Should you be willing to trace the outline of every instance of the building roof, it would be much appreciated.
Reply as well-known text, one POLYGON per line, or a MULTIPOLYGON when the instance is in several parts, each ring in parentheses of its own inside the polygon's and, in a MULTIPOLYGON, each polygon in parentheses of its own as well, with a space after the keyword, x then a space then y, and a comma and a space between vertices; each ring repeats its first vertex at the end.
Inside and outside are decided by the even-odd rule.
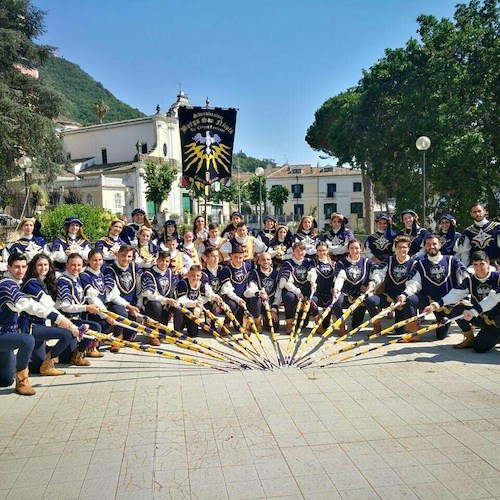
POLYGON ((311 166, 311 164, 302 164, 294 165, 285 164, 281 168, 267 176, 269 179, 286 178, 293 178, 297 176, 317 177, 318 176, 323 177, 360 175, 361 171, 337 166, 327 165, 316 167, 311 166))
POLYGON ((135 168, 133 162, 121 162, 117 163, 113 163, 94 165, 88 167, 78 172, 77 176, 80 177, 93 176, 102 174, 127 172, 135 168))

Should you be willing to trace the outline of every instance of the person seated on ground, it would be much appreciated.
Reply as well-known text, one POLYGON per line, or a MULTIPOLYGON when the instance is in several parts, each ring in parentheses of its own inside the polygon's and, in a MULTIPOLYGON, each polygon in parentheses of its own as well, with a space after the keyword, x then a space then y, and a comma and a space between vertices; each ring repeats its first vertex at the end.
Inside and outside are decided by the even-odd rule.
POLYGON ((347 256, 348 252, 347 246, 349 241, 354 238, 352 231, 347 227, 348 219, 340 213, 333 212, 330 217, 330 223, 331 227, 325 234, 322 239, 324 241, 328 244, 329 254, 333 261, 338 261, 347 256))
POLYGON ((464 340, 453 347, 460 349, 471 347, 477 352, 484 353, 494 348, 500 341, 500 272, 491 271, 489 256, 483 251, 475 251, 471 257, 474 273, 465 277, 461 284, 451 290, 443 297, 433 302, 423 310, 428 314, 448 305, 457 305, 451 313, 453 317, 462 313, 464 318, 456 321, 464 334, 464 340), (472 308, 461 303, 470 297, 472 308), (479 327, 479 332, 475 337, 472 330, 473 325, 479 327))
MULTIPOLYGON (((57 286, 56 307, 77 326, 87 325, 94 331, 101 332, 101 325, 97 322, 88 319, 86 313, 97 315, 99 311, 98 307, 94 304, 87 304, 82 282, 80 276, 83 270, 84 262, 80 254, 73 253, 68 256, 65 272, 57 279, 57 286)), ((90 339, 83 339, 78 342, 78 346, 71 351, 67 349, 61 353, 60 357, 63 362, 67 361, 71 364, 79 366, 89 366, 91 363, 85 357, 86 352, 90 349, 91 343, 90 339)))
MULTIPOLYGON (((160 251, 156 264, 151 268, 144 271, 141 277, 141 288, 142 306, 146 315, 152 319, 165 325, 168 325, 170 319, 171 311, 170 307, 176 306, 176 302, 173 298, 174 294, 174 288, 170 266, 170 253, 167 251, 160 251)), ((161 344, 159 337, 150 337, 150 344, 154 346, 160 346, 161 344)))
POLYGON ((9 253, 14 253, 19 252, 26 255, 28 264, 32 260, 35 255, 44 252, 47 256, 49 252, 47 243, 43 237, 34 236, 34 231, 36 220, 34 217, 26 217, 21 220, 20 227, 22 234, 19 239, 9 246, 9 253))
MULTIPOLYGON (((247 287, 249 273, 251 268, 245 261, 243 247, 234 244, 230 257, 230 262, 220 270, 220 284, 221 282, 220 294, 227 307, 234 315, 237 321, 242 324, 246 303, 243 297, 243 294, 247 287)), ((225 326, 229 328, 230 322, 227 318, 223 321, 225 326)))
POLYGON ((278 314, 279 300, 276 296, 278 281, 278 271, 272 267, 272 259, 269 253, 264 252, 259 255, 258 264, 255 268, 250 271, 246 290, 244 292, 244 296, 246 300, 250 314, 253 316, 257 329, 262 332, 263 323, 270 327, 267 316, 264 310, 264 301, 268 303, 270 309, 275 331, 278 330, 279 323, 278 314), (265 319, 264 323, 262 319, 263 310, 265 319))
MULTIPOLYGON (((333 293, 334 279, 337 273, 336 264, 329 255, 327 242, 319 241, 316 247, 316 260, 317 286, 316 295, 317 303, 319 308, 327 308, 331 303, 333 299, 333 293)), ((318 327, 318 333, 323 333, 330 323, 332 314, 331 312, 322 320, 322 325, 318 327)), ((320 317, 319 314, 314 320, 319 321, 320 317)))
MULTIPOLYGON (((406 236, 397 236, 394 241, 396 255, 389 257, 385 260, 377 267, 373 271, 367 290, 375 293, 366 298, 366 308, 371 318, 377 315, 381 309, 385 309, 397 301, 397 297, 403 293, 405 289, 407 281, 415 264, 415 260, 408 255, 410 246, 410 238, 406 236), (378 291, 382 288, 382 292, 378 291)), ((381 321, 376 319, 373 323, 372 335, 381 332, 381 321)), ((397 309, 395 314, 396 322, 403 321, 404 317, 401 309, 397 309)))
MULTIPOLYGON (((452 289, 457 287, 463 280, 467 274, 465 267, 456 257, 440 254, 441 244, 438 236, 429 234, 424 239, 425 257, 417 260, 406 283, 405 290, 397 297, 397 301, 403 306, 403 317, 408 318, 415 316, 418 310, 423 310, 432 302, 439 300, 452 289)), ((437 328, 436 335, 438 340, 443 340, 448 334, 450 324, 437 328)), ((412 322, 407 327, 407 333, 415 333, 418 329, 418 322, 412 322)), ((436 320, 440 321, 446 316, 444 311, 435 311, 436 320)), ((415 336, 408 340, 414 342, 419 340, 419 336, 415 336)))
POLYGON ((152 226, 145 211, 140 208, 135 208, 132 212, 132 222, 125 227, 121 233, 121 237, 124 242, 129 245, 136 244, 137 234, 142 227, 145 226, 152 229, 152 235, 151 240, 155 245, 159 245, 159 237, 157 232, 152 226))
MULTIPOLYGON (((102 271, 103 265, 103 253, 96 248, 90 251, 87 266, 80 275, 80 279, 84 290, 85 302, 96 305, 100 310, 97 314, 87 313, 83 313, 83 319, 98 323, 101 327, 103 333, 108 334, 116 324, 115 320, 108 316, 105 312, 107 299, 105 279, 104 275, 102 271)), ((98 350, 99 345, 99 341, 95 340, 85 354, 88 358, 100 358, 105 355, 98 350)))
POLYGON ((64 375, 65 371, 56 368, 55 364, 60 354, 67 349, 71 352, 77 347, 77 340, 79 333, 78 327, 59 313, 55 307, 55 300, 57 296, 57 285, 55 268, 49 257, 42 253, 35 255, 29 264, 21 286, 21 291, 31 299, 37 302, 43 307, 61 317, 59 323, 67 326, 63 327, 46 326, 46 319, 26 312, 22 312, 19 319, 19 327, 22 332, 33 335, 36 343, 31 358, 30 369, 31 373, 39 373, 45 376, 53 376, 64 375), (48 349, 45 343, 49 340, 58 340, 55 345, 48 349))
MULTIPOLYGON (((140 309, 137 307, 140 284, 141 271, 133 261, 134 257, 134 248, 128 245, 123 245, 118 252, 116 261, 105 269, 104 274, 106 287, 107 303, 106 305, 109 310, 125 318, 135 318, 140 313, 140 309)), ((135 333, 117 324, 113 329, 113 334, 116 338, 130 341, 135 338, 135 333)), ((119 346, 113 345, 109 351, 116 353, 120 350, 119 346)))
MULTIPOLYGON (((313 297, 316 290, 316 285, 317 275, 314 260, 306 257, 306 243, 303 241, 297 241, 293 244, 292 251, 292 259, 286 261, 279 270, 279 287, 285 310, 285 331, 288 336, 292 333, 293 322, 297 309, 302 302, 306 300, 311 300, 311 305, 308 313, 317 316, 318 311, 316 302, 313 297)), ((309 318, 306 318, 304 324, 307 324, 309 318)))
MULTIPOLYGON (((361 256, 361 243, 358 239, 354 239, 348 242, 348 256, 342 259, 338 264, 338 273, 334 285, 334 298, 338 298, 333 307, 336 318, 342 317, 342 309, 346 309, 351 305, 362 295, 367 291, 371 275, 376 266, 373 261, 361 256)), ((362 323, 366 309, 366 299, 352 312, 352 320, 351 324, 353 329, 357 327, 362 323)), ((340 327, 340 335, 342 336, 346 334, 344 321, 340 327)))
MULTIPOLYGON (((214 301, 222 304, 222 298, 214 292, 208 283, 201 281, 202 273, 201 266, 197 265, 193 265, 188 272, 187 277, 180 281, 176 289, 176 300, 178 304, 187 308, 197 318, 202 317, 202 311, 206 303, 214 301)), ((181 332, 186 326, 188 336, 193 337, 198 336, 198 325, 191 319, 186 316, 179 308, 174 308, 174 324, 175 330, 181 332)))
POLYGON ((74 325, 66 318, 52 308, 49 308, 30 298, 22 292, 19 287, 26 273, 27 267, 26 256, 20 253, 14 253, 9 256, 7 264, 7 271, 4 276, 0 278, 0 386, 10 386, 13 382, 15 373, 15 391, 21 395, 34 395, 36 391, 31 386, 29 380, 29 361, 35 345, 35 338, 31 335, 19 332, 19 313, 23 312, 30 315, 48 319, 55 322, 60 328, 68 329, 74 332, 74 325), (17 354, 13 353, 17 350, 17 354))
POLYGON ((391 220, 390 216, 384 213, 380 213, 375 218, 375 222, 377 228, 375 232, 367 237, 364 247, 364 253, 367 258, 369 258, 377 265, 381 264, 384 260, 393 255, 393 243, 395 236, 395 234, 391 227, 391 220))

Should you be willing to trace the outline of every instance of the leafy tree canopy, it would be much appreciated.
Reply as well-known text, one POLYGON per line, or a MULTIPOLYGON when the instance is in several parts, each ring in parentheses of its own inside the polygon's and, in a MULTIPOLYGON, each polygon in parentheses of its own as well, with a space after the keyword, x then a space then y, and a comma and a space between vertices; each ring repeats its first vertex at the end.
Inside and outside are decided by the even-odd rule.
POLYGON ((233 173, 235 173, 238 162, 240 166, 241 172, 254 172, 257 167, 261 167, 265 169, 269 165, 276 168, 276 162, 272 159, 264 159, 260 160, 256 158, 247 155, 242 151, 233 154, 233 173))
POLYGON ((281 207, 288 201, 290 193, 288 189, 284 186, 280 185, 275 185, 270 188, 268 196, 270 202, 275 208, 281 207))
POLYGON ((374 182, 377 196, 383 201, 389 194, 397 199, 397 210, 409 206, 421 212, 422 206, 420 157, 414 141, 423 134, 433 141, 427 155, 427 205, 435 217, 444 210, 454 213, 462 224, 469 222, 469 205, 476 201, 487 202, 491 217, 499 214, 500 192, 500 170, 497 165, 500 143, 499 132, 500 74, 497 67, 500 56, 499 27, 499 8, 496 0, 472 1, 468 4, 457 5, 454 21, 425 15, 419 17, 418 39, 410 39, 404 48, 387 49, 385 56, 364 73, 358 85, 327 100, 316 113, 314 122, 307 132, 306 140, 312 147, 365 170, 374 182))
POLYGON ((58 168, 55 162, 61 158, 61 145, 55 134, 52 119, 60 113, 60 100, 56 94, 26 72, 37 68, 47 60, 53 51, 53 47, 35 44, 33 40, 44 33, 44 12, 30 4, 29 0, 0 0, 0 186, 2 190, 7 180, 20 171, 19 167, 15 164, 15 160, 25 153, 35 159, 33 169, 43 174, 49 181, 54 179, 58 168))
POLYGON ((153 202, 157 208, 159 207, 164 200, 168 199, 172 186, 172 185, 176 178, 178 173, 177 167, 171 165, 167 163, 160 164, 156 164, 152 162, 148 162, 145 171, 145 179, 147 184, 146 195, 147 200, 153 202))

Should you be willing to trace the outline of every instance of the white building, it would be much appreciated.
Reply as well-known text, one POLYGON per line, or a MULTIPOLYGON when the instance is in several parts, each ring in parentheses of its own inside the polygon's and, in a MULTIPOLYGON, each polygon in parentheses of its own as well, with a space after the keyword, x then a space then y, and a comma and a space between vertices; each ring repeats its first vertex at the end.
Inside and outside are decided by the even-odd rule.
POLYGON ((266 177, 266 186, 268 191, 275 185, 285 186, 290 191, 290 197, 283 207, 281 215, 285 215, 294 220, 299 220, 302 215, 309 215, 314 213, 320 229, 329 224, 331 212, 341 213, 349 219, 349 227, 355 230, 363 227, 363 189, 360 171, 346 168, 328 165, 320 167, 313 167, 309 164, 303 165, 286 165, 266 177))
MULTIPOLYGON (((81 195, 83 203, 94 205, 129 216, 135 207, 143 208, 150 216, 154 216, 154 205, 146 200, 145 166, 146 162, 152 161, 158 164, 167 163, 177 167, 179 171, 168 198, 159 208, 165 217, 180 217, 193 213, 193 201, 189 193, 181 185, 181 148, 178 121, 178 107, 190 105, 187 96, 181 91, 167 113, 161 114, 158 107, 156 115, 124 121, 80 127, 62 127, 61 134, 67 169, 72 175, 65 174, 58 177, 54 188, 65 194, 74 189, 81 195)), ((210 204, 207 208, 208 218, 220 214, 223 206, 210 204)))

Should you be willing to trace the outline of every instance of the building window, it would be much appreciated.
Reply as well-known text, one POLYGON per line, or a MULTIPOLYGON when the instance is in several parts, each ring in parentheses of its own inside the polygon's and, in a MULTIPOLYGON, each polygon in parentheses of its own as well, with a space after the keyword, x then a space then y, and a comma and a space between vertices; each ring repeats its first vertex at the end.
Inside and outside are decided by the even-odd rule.
POLYGON ((102 156, 102 164, 106 164, 108 163, 107 154, 107 150, 106 148, 102 148, 101 150, 102 156))
POLYGON ((114 198, 114 210, 117 212, 121 212, 123 209, 123 202, 121 193, 115 193, 114 198))
POLYGON ((148 150, 147 145, 147 143, 141 143, 141 153, 143 154, 147 154, 148 150))
POLYGON ((354 182, 353 185, 353 192, 361 192, 362 190, 362 183, 360 182, 354 182))
POLYGON ((71 152, 67 152, 66 155, 66 160, 69 161, 71 160, 71 152))
POLYGON ((300 220, 304 214, 304 205, 302 204, 295 204, 294 207, 294 220, 300 220))
POLYGON ((357 214, 358 219, 359 218, 363 218, 363 203, 361 202, 354 202, 352 203, 351 204, 351 214, 357 214))
POLYGON ((327 186, 327 196, 328 198, 332 198, 335 197, 336 189, 336 183, 328 183, 327 186))
POLYGON ((329 219, 331 216, 331 214, 337 212, 337 204, 335 203, 325 203, 324 206, 324 211, 325 219, 329 219))
POLYGON ((90 206, 92 206, 94 205, 92 193, 88 193, 86 197, 86 204, 90 206))
POLYGON ((292 184, 291 189, 293 196, 293 198, 300 198, 302 197, 303 189, 303 185, 301 184, 292 184))
POLYGON ((166 157, 167 155, 167 145, 165 142, 163 145, 163 156, 166 157))
POLYGON ((302 174, 302 168, 292 168, 290 171, 290 173, 295 174, 302 174))

